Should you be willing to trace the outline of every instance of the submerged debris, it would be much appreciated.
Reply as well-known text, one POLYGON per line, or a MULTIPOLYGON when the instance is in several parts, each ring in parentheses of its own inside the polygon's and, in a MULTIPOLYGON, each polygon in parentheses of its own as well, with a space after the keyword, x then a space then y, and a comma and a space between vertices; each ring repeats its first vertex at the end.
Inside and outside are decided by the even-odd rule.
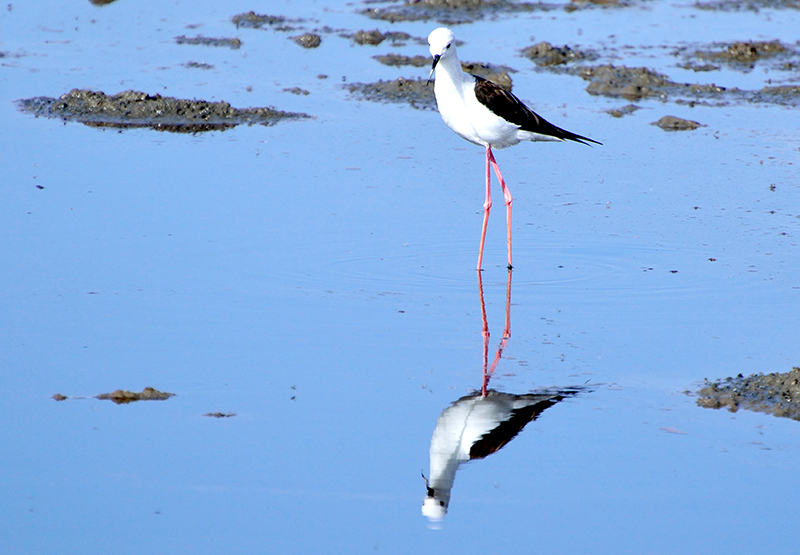
POLYGON ((228 47, 232 49, 239 49, 243 42, 237 38, 212 38, 199 36, 195 37, 187 37, 182 35, 175 38, 177 44, 183 44, 198 45, 220 47, 228 47))
POLYGON ((182 64, 182 66, 190 69, 194 69, 209 70, 214 68, 213 64, 209 64, 204 62, 198 62, 190 61, 182 64))
POLYGON ((20 109, 41 116, 79 122, 89 126, 120 128, 148 128, 160 131, 191 133, 216 130, 225 130, 241 124, 273 125, 283 119, 300 119, 312 117, 306 114, 285 112, 269 107, 238 109, 225 102, 179 99, 135 91, 127 91, 111 96, 99 91, 75 89, 59 98, 38 97, 21 100, 17 103, 20 109))
POLYGON ((63 395, 59 393, 57 393, 52 396, 52 398, 56 401, 63 401, 68 399, 68 397, 63 395))
POLYGON ((150 387, 145 387, 142 392, 134 392, 123 390, 117 390, 111 393, 102 394, 95 396, 96 399, 109 400, 117 404, 125 404, 137 401, 148 400, 165 400, 175 395, 172 393, 162 392, 150 387))
POLYGON ((633 104, 628 104, 620 108, 607 110, 606 112, 613 117, 620 118, 626 115, 629 115, 642 108, 633 104))
POLYGON ((230 413, 215 412, 211 413, 208 413, 201 415, 205 417, 222 418, 228 418, 236 416, 236 413, 230 413))
POLYGON ((664 116, 657 121, 650 124, 657 126, 666 131, 694 130, 704 125, 692 120, 688 120, 672 116, 664 116))
POLYGON ((795 367, 788 373, 755 374, 745 377, 740 374, 736 377, 712 382, 706 381, 704 387, 698 391, 697 406, 716 409, 725 407, 731 412, 736 412, 741 408, 753 411, 763 412, 800 421, 800 368, 795 367))

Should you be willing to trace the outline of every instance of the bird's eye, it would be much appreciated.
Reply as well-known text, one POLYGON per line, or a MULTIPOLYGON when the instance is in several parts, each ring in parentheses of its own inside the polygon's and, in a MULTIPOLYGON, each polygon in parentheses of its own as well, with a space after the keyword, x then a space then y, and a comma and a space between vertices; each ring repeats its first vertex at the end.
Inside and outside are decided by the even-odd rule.
POLYGON ((444 502, 442 501, 440 501, 440 506, 444 506, 444 502))
POLYGON ((449 49, 451 45, 452 44, 448 44, 446 47, 446 49, 449 49))

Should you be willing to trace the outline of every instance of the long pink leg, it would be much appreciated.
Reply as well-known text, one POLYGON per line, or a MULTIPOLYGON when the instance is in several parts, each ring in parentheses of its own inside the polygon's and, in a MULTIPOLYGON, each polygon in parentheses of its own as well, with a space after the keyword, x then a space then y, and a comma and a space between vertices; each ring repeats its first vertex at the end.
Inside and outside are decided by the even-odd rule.
POLYGON ((481 272, 482 266, 482 260, 488 221, 489 216, 492 204, 491 195, 491 174, 490 167, 491 163, 494 159, 490 148, 487 144, 486 149, 486 193, 485 202, 483 206, 484 210, 484 217, 482 227, 482 232, 480 242, 478 263, 477 264, 477 270, 481 272))
MULTIPOLYGON (((487 164, 491 164, 500 183, 503 193, 507 210, 507 239, 508 261, 508 269, 512 269, 511 223, 512 209, 513 198, 503 178, 498 165, 489 146, 487 146, 487 164)), ((488 165, 487 167, 487 184, 489 174, 488 165)))

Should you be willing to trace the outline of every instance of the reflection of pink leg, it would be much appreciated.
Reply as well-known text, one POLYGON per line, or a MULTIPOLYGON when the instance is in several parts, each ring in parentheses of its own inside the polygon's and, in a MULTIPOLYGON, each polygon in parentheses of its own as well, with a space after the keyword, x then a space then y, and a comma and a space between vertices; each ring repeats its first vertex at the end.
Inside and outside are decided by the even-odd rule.
POLYGON ((480 268, 477 271, 481 309, 482 321, 483 353, 483 377, 481 393, 483 397, 486 397, 489 380, 489 374, 487 370, 488 366, 488 350, 490 337, 486 313, 481 273, 480 268))
POLYGON ((488 349, 490 337, 486 313, 481 272, 478 270, 478 281, 481 306, 482 322, 483 350, 483 378, 481 392, 482 396, 486 397, 488 393, 488 385, 492 376, 495 371, 504 350, 510 337, 510 311, 512 270, 509 268, 508 273, 505 309, 505 324, 503 336, 491 365, 488 364, 488 349))
POLYGON ((503 334, 503 339, 508 339, 510 336, 510 315, 511 293, 511 285, 512 271, 510 267, 508 271, 507 288, 506 294, 505 317, 505 326, 503 334))
POLYGON ((503 193, 507 210, 507 239, 508 261, 508 269, 512 268, 511 228, 511 219, 513 198, 503 178, 498 165, 491 151, 490 147, 487 146, 487 185, 489 172, 488 168, 488 164, 491 164, 500 183, 503 193))
POLYGON ((480 241, 479 254, 477 269, 479 272, 482 268, 482 262, 485 239, 487 228, 488 220, 492 204, 491 197, 491 179, 490 164, 494 159, 490 148, 487 144, 486 149, 486 193, 485 202, 483 206, 484 210, 484 217, 482 227, 482 232, 480 241))

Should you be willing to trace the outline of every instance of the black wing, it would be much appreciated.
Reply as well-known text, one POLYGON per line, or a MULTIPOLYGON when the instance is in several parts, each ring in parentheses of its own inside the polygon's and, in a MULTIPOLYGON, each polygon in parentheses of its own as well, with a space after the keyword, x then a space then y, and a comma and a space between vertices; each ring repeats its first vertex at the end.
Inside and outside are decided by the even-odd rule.
POLYGON ((594 143, 600 145, 603 144, 587 137, 581 136, 556 126, 550 123, 530 109, 513 94, 494 83, 478 76, 472 76, 476 79, 475 94, 479 102, 500 117, 520 127, 522 130, 554 137, 559 139, 575 141, 583 144, 594 143))

